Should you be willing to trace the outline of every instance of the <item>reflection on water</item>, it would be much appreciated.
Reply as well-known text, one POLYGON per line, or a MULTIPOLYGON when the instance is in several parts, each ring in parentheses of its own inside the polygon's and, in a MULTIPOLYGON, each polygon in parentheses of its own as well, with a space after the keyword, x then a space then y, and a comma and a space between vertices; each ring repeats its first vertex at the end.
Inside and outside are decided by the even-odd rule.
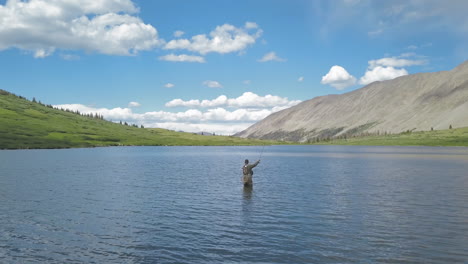
POLYGON ((302 263, 468 263, 468 225, 468 152, 465 148, 380 147, 301 146, 271 146, 263 147, 142 147, 48 150, 0 151, 0 263, 302 263), (255 169, 255 187, 242 187, 240 166, 245 158, 256 159, 261 153, 263 162, 255 169))
POLYGON ((248 186, 244 186, 243 189, 243 196, 244 200, 251 200, 252 197, 253 187, 252 185, 248 186))

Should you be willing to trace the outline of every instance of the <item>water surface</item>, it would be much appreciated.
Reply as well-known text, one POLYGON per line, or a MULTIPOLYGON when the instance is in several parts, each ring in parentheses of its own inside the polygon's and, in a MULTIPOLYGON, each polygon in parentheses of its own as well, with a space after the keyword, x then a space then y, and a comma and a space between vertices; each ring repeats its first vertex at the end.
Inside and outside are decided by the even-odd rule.
POLYGON ((0 151, 0 263, 468 263, 468 150, 463 148, 398 147, 282 146, 260 147, 131 147, 57 150, 28 150, 0 151), (243 189, 241 181, 241 168, 245 158, 254 161, 261 157, 262 162, 255 170, 253 189, 243 189))

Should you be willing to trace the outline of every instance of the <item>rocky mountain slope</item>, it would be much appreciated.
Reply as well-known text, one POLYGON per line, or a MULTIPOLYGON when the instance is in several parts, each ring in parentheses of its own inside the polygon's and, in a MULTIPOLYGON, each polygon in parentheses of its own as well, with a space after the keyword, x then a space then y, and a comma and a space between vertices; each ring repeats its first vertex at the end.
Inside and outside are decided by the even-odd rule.
POLYGON ((451 126, 456 127, 468 127, 468 61, 449 71, 430 73, 421 73, 404 76, 391 80, 373 83, 354 91, 339 95, 330 95, 313 98, 298 105, 273 114, 236 135, 242 137, 298 141, 302 142, 311 140, 363 134, 368 133, 400 133, 406 131, 421 131, 447 129, 451 126))

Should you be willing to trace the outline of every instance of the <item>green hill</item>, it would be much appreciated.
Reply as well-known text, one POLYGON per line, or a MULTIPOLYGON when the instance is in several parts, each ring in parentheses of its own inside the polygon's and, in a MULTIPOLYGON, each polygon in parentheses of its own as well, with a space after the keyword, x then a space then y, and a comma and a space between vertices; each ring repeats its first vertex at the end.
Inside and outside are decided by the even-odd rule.
POLYGON ((109 146, 120 146, 143 145, 151 146, 166 145, 250 145, 277 144, 277 141, 265 141, 223 136, 208 136, 196 135, 191 133, 175 132, 163 129, 157 129, 141 128, 133 126, 123 125, 104 120, 99 116, 84 116, 76 113, 59 110, 35 101, 30 101, 21 96, 17 96, 6 91, 0 89, 0 149, 50 148, 63 148, 109 146))

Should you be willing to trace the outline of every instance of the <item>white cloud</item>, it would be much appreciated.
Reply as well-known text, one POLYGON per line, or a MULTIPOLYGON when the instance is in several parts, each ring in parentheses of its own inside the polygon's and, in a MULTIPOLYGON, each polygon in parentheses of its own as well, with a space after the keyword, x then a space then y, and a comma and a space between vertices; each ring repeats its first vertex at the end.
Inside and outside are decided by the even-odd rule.
POLYGON ((372 60, 368 61, 368 68, 364 76, 359 79, 359 84, 366 85, 376 81, 381 81, 393 79, 397 77, 403 76, 408 74, 407 70, 402 67, 406 67, 424 65, 429 62, 422 56, 418 56, 416 53, 410 52, 408 53, 404 53, 399 56, 395 57, 387 57, 376 60, 372 60), (407 59, 409 58, 420 58, 418 59, 407 59))
POLYGON ((262 107, 266 108, 271 107, 290 107, 302 102, 298 100, 294 100, 290 101, 288 98, 271 95, 260 96, 254 93, 250 92, 245 92, 240 96, 236 98, 228 99, 227 104, 228 107, 243 107, 247 108, 249 107, 253 108, 262 107))
MULTIPOLYGON (((414 60, 404 59, 393 57, 389 57, 391 58, 383 58, 376 60, 371 60, 367 63, 369 63, 369 69, 373 69, 379 66, 384 67, 398 67, 398 68, 410 66, 421 65, 427 64, 427 60, 414 60)), ((405 57, 413 55, 414 54, 403 54, 405 57)))
POLYGON ((174 99, 164 105, 167 107, 181 107, 179 106, 186 107, 200 107, 200 100, 191 100, 185 101, 181 99, 174 99))
POLYGON ((263 57, 257 61, 261 62, 276 61, 282 62, 286 61, 286 60, 277 56, 275 52, 270 52, 266 54, 263 57))
POLYGON ((393 79, 397 77, 403 76, 408 74, 408 72, 404 69, 396 69, 392 67, 387 67, 377 66, 373 68, 368 70, 362 78, 361 76, 359 83, 363 85, 366 85, 376 81, 381 81, 393 79))
POLYGON ((111 120, 115 120, 119 121, 120 120, 132 120, 134 116, 133 111, 129 108, 121 108, 119 107, 111 109, 103 108, 98 108, 87 106, 80 104, 64 104, 60 105, 55 105, 53 106, 59 109, 67 109, 75 111, 77 110, 84 114, 93 113, 98 113, 104 116, 106 119, 111 120))
POLYGON ((302 76, 300 77, 299 77, 297 81, 299 82, 303 82, 304 81, 304 77, 302 76))
POLYGON ((176 31, 175 31, 173 35, 178 38, 184 35, 186 33, 183 31, 178 30, 176 31))
POLYGON ((167 83, 163 86, 166 88, 171 88, 175 86, 175 85, 171 83, 167 83))
POLYGON ((175 39, 168 42, 164 47, 164 49, 177 49, 188 50, 193 52, 197 52, 203 55, 214 52, 223 54, 227 53, 244 51, 249 45, 255 44, 257 38, 261 37, 262 30, 258 28, 258 25, 252 22, 247 22, 243 28, 238 28, 229 24, 225 24, 221 26, 217 26, 214 30, 209 33, 209 36, 202 34, 194 36, 190 39, 175 39), (250 33, 252 29, 258 29, 254 32, 250 33))
POLYGON ((244 79, 243 84, 248 85, 252 84, 251 83, 251 80, 245 80, 244 79))
POLYGON ((88 107, 80 104, 68 104, 64 105, 55 105, 54 107, 73 110, 77 110, 84 114, 91 113, 98 113, 104 116, 105 119, 115 122, 123 121, 132 124, 144 125, 146 127, 156 127, 169 129, 178 131, 195 132, 206 131, 224 135, 230 135, 241 131, 254 123, 259 121, 271 114, 274 110, 263 109, 259 110, 255 109, 238 109, 233 111, 229 111, 223 108, 219 108, 209 109, 204 112, 194 109, 190 109, 184 112, 172 112, 160 111, 148 112, 141 114, 135 113, 129 108, 112 108, 114 109, 88 107))
POLYGON ((180 99, 175 99, 167 103, 165 107, 188 107, 188 110, 179 112, 159 111, 153 111, 142 113, 134 113, 131 107, 123 108, 118 107, 113 109, 92 107, 79 104, 70 104, 56 105, 53 107, 73 110, 77 110, 83 113, 98 113, 104 116, 105 119, 116 122, 122 121, 131 124, 143 125, 146 127, 156 127, 169 129, 177 131, 196 132, 200 132, 204 131, 224 135, 230 135, 243 130, 273 113, 294 105, 301 101, 291 101, 286 98, 271 95, 259 96, 250 92, 248 92, 236 98, 228 98, 224 95, 212 100, 192 100, 184 101, 180 99), (195 109, 200 107, 204 109, 195 109))
POLYGON ((212 100, 191 100, 185 101, 181 99, 175 99, 165 104, 166 107, 205 107, 203 108, 212 107, 218 107, 241 108, 270 108, 277 107, 281 108, 286 107, 290 107, 296 105, 302 101, 296 100, 292 100, 292 101, 287 98, 272 95, 260 96, 254 93, 250 92, 245 92, 240 96, 236 98, 228 98, 224 94, 212 100))
POLYGON ((53 48, 50 48, 46 49, 37 49, 34 53, 34 58, 44 58, 51 55, 56 50, 53 48))
POLYGON ((192 62, 205 63, 205 61, 204 57, 192 55, 180 54, 182 55, 169 54, 168 55, 162 56, 159 57, 159 60, 175 62, 192 62))
POLYGON ((201 100, 199 104, 198 105, 194 105, 194 107, 212 107, 227 106, 228 104, 228 100, 230 100, 226 97, 228 96, 222 95, 213 100, 201 100))
POLYGON ((348 87, 356 84, 356 78, 348 73, 343 67, 336 65, 331 67, 329 71, 326 75, 322 77, 322 79, 321 83, 330 85, 338 90, 342 90, 348 87))
POLYGON ((128 106, 132 108, 135 107, 139 107, 142 105, 140 103, 136 102, 130 102, 128 106))
POLYGON ((205 86, 211 88, 221 88, 223 87, 219 82, 210 80, 206 80, 208 81, 204 81, 203 84, 205 86))
POLYGON ((0 5, 0 50, 11 48, 16 48, 32 52, 36 58, 43 58, 51 55, 56 49, 73 50, 83 50, 89 52, 95 52, 112 55, 131 55, 146 50, 150 50, 163 43, 158 37, 157 31, 153 26, 146 24, 138 17, 131 14, 139 12, 131 0, 114 1, 110 0, 57 0, 53 1, 39 0, 32 0, 27 2, 14 0, 7 0, 6 5, 0 5))

